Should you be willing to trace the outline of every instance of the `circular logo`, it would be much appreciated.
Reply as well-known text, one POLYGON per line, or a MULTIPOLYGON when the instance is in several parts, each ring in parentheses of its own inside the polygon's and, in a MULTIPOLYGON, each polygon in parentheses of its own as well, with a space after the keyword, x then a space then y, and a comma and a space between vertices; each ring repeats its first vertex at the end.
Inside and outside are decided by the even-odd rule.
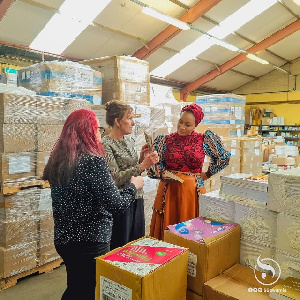
POLYGON ((281 269, 278 263, 274 260, 270 258, 264 258, 260 260, 260 255, 257 259, 257 265, 255 265, 254 272, 255 277, 257 281, 263 285, 272 285, 276 283, 280 277, 281 273, 281 269), (265 271, 271 271, 273 280, 268 279, 268 281, 266 281, 266 279, 267 275, 265 271), (267 263, 268 261, 273 263, 273 266, 267 263), (257 269, 260 268, 260 270, 257 269), (260 273, 257 272, 260 271, 260 273))
POLYGON ((162 251, 160 251, 155 253, 157 254, 155 255, 160 256, 165 256, 166 254, 166 252, 162 251))

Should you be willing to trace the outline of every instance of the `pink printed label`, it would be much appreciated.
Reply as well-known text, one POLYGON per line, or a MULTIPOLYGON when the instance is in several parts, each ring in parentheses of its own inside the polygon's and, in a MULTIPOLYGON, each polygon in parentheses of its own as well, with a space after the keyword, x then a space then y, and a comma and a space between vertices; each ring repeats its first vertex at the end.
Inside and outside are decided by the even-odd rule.
POLYGON ((192 240, 200 243, 204 243, 204 238, 213 237, 230 230, 238 225, 235 223, 223 223, 219 222, 211 221, 203 217, 199 217, 194 219, 173 225, 169 225, 168 228, 172 233, 179 235, 189 240, 192 240))
POLYGON ((140 263, 157 264, 163 264, 169 261, 173 258, 179 255, 185 251, 185 249, 179 248, 154 247, 147 246, 133 245, 129 245, 112 254, 107 255, 102 259, 107 261, 130 262, 140 263))

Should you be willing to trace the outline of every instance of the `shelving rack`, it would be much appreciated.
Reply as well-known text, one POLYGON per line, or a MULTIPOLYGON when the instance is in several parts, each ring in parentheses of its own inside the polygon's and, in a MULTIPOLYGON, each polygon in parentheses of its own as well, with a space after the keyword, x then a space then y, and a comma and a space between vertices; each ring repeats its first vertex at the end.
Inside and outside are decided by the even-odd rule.
POLYGON ((291 144, 300 148, 300 125, 246 125, 247 130, 248 129, 253 126, 259 127, 258 132, 261 136, 266 137, 271 137, 280 136, 284 137, 285 141, 287 142, 291 142, 291 144))

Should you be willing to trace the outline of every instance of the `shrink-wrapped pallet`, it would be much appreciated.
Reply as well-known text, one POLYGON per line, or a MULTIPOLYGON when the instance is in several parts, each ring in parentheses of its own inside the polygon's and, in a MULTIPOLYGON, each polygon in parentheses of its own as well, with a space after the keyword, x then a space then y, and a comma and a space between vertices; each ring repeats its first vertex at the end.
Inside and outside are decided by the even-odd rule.
POLYGON ((300 168, 294 168, 294 169, 278 171, 274 173, 270 173, 269 179, 268 204, 267 202, 268 209, 275 211, 284 213, 300 217, 300 168))

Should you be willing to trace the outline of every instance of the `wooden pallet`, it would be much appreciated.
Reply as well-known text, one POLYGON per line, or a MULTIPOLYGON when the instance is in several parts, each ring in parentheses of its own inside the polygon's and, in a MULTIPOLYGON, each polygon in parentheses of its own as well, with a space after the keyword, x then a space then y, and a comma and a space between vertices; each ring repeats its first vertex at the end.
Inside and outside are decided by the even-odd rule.
POLYGON ((40 180, 36 180, 34 181, 23 182, 17 183, 19 182, 13 183, 3 183, 1 186, 1 188, 0 193, 4 195, 10 195, 18 193, 21 190, 27 188, 34 187, 45 188, 49 188, 50 186, 49 182, 48 181, 40 180))
POLYGON ((63 261, 62 259, 58 259, 56 260, 48 263, 30 270, 21 273, 10 277, 0 279, 0 290, 4 290, 17 284, 18 279, 23 278, 32 274, 37 273, 39 274, 44 273, 48 273, 59 267, 62 263, 63 261))

